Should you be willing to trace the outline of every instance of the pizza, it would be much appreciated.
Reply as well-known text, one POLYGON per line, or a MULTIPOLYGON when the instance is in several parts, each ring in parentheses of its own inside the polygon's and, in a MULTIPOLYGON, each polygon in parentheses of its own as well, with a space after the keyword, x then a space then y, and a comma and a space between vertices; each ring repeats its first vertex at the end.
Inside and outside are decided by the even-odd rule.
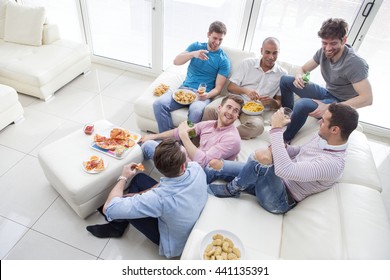
POLYGON ((110 150, 114 150, 121 147, 129 148, 135 145, 135 142, 139 136, 131 134, 126 130, 119 128, 113 128, 110 132, 110 137, 107 137, 97 134, 94 135, 94 141, 97 146, 103 149, 110 150))
POLYGON ((101 171, 105 168, 103 159, 97 156, 91 156, 89 160, 88 161, 84 161, 83 163, 85 170, 90 171, 101 171))

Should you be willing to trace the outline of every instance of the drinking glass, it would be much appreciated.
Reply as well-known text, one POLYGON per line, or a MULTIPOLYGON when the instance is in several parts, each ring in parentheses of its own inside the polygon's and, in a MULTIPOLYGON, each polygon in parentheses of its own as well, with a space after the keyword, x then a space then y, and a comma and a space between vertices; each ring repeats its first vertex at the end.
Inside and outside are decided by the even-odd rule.
POLYGON ((204 94, 206 92, 207 84, 205 83, 200 83, 197 91, 199 95, 200 94, 204 94))

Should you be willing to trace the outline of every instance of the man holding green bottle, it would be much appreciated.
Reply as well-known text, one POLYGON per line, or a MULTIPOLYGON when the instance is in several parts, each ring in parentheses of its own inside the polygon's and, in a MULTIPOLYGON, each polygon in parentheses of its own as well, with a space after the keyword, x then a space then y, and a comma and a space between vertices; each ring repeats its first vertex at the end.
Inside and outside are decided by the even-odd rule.
POLYGON ((317 35, 321 38, 322 46, 311 59, 298 69, 295 77, 289 76, 281 76, 280 85, 282 106, 293 109, 291 121, 283 135, 285 142, 289 143, 300 129, 305 123, 308 116, 311 116, 320 119, 328 107, 330 103, 337 102, 343 102, 355 108, 359 108, 371 105, 373 99, 371 86, 368 77, 368 65, 364 59, 358 56, 350 45, 346 44, 348 28, 348 24, 343 19, 337 18, 330 18, 324 22, 317 35), (319 65, 321 69, 321 73, 326 83, 326 88, 309 81, 310 71, 314 70, 319 65), (301 98, 294 104, 294 93, 301 98))
POLYGON ((194 161, 198 163, 203 167, 207 166, 210 160, 215 158, 220 159, 235 160, 240 150, 241 139, 237 129, 234 124, 240 114, 244 101, 240 96, 232 94, 224 97, 218 108, 218 120, 204 121, 197 123, 191 127, 187 121, 183 121, 177 128, 156 134, 147 134, 140 139, 145 160, 153 158, 154 151, 159 142, 154 140, 160 140, 168 138, 173 138, 181 141, 186 150, 188 161, 194 161), (194 132, 199 138, 199 147, 193 143, 189 134, 194 132))

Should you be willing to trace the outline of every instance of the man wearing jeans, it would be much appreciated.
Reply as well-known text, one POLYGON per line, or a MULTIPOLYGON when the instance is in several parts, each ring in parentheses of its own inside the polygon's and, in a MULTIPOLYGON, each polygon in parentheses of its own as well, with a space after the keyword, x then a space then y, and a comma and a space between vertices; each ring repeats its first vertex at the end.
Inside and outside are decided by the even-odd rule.
POLYGON ((178 141, 171 139, 166 139, 157 146, 154 156, 155 167, 164 175, 158 182, 144 173, 136 174, 135 162, 124 167, 116 185, 110 193, 103 208, 103 212, 109 224, 88 226, 87 230, 97 237, 104 238, 122 236, 129 223, 135 227, 153 242, 159 246, 159 253, 168 258, 180 256, 191 231, 207 201, 207 187, 205 173, 198 163, 194 162, 187 163, 184 147, 180 145, 178 141), (131 180, 128 187, 127 180, 131 180))
POLYGON ((360 108, 366 106, 371 105, 373 100, 371 86, 368 79, 368 66, 365 60, 360 57, 356 54, 351 46, 346 44, 348 27, 347 23, 343 19, 335 18, 330 18, 324 22, 318 33, 322 43, 322 48, 318 50, 314 56, 300 68, 299 68, 295 77, 289 76, 283 76, 280 81, 280 86, 282 98, 282 106, 292 108, 293 112, 290 123, 287 128, 284 134, 284 139, 288 144, 304 124, 308 116, 310 116, 320 119, 331 102, 342 102, 356 108, 360 108), (311 71, 320 65, 322 75, 326 83, 326 88, 311 82, 305 83, 302 78, 303 74, 311 71), (301 97, 294 105, 294 93, 301 97))
POLYGON ((347 104, 337 103, 331 103, 322 117, 318 134, 303 146, 292 146, 284 144, 282 127, 289 122, 283 115, 283 109, 279 109, 272 117, 270 134, 271 146, 267 149, 255 151, 248 159, 246 163, 216 160, 210 161, 209 167, 205 169, 207 176, 208 183, 222 178, 230 183, 224 184, 210 183, 208 191, 218 197, 238 197, 240 192, 244 191, 256 196, 258 203, 266 210, 272 213, 279 214, 285 213, 294 207, 299 202, 311 195, 331 188, 340 178, 344 169, 347 144, 350 133, 358 126, 358 114, 356 110, 347 104))
MULTIPOLYGON (((199 97, 189 106, 188 119, 194 123, 198 123, 202 118, 204 108, 210 103, 211 99, 219 95, 225 83, 230 71, 230 62, 226 54, 219 48, 226 33, 226 25, 219 21, 211 23, 207 34, 208 38, 208 43, 196 42, 192 44, 183 52, 178 55, 174 61, 174 65, 182 65, 190 61, 185 80, 182 85, 182 87, 196 92, 200 83, 207 83, 206 93, 197 96, 199 97)), ((153 105, 154 113, 160 133, 174 128, 171 112, 189 105, 183 105, 176 102, 172 96, 173 92, 171 91, 157 98, 153 105)))

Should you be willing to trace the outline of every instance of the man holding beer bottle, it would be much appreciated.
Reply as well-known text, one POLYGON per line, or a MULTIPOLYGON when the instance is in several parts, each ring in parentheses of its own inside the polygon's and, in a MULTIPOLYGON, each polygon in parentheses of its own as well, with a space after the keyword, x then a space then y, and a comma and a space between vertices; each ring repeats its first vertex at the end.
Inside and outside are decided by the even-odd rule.
POLYGON ((177 128, 156 134, 150 134, 146 135, 141 138, 143 154, 145 159, 149 159, 153 158, 155 148, 158 144, 157 139, 174 138, 181 141, 186 150, 188 161, 193 161, 197 162, 204 168, 212 158, 235 160, 240 150, 241 139, 239 135, 238 131, 234 125, 235 120, 237 120, 244 102, 240 96, 234 95, 229 95, 224 97, 218 109, 218 119, 209 121, 200 122, 190 127, 187 121, 183 121, 177 128), (192 142, 189 134, 194 132, 199 138, 199 148, 192 142))

